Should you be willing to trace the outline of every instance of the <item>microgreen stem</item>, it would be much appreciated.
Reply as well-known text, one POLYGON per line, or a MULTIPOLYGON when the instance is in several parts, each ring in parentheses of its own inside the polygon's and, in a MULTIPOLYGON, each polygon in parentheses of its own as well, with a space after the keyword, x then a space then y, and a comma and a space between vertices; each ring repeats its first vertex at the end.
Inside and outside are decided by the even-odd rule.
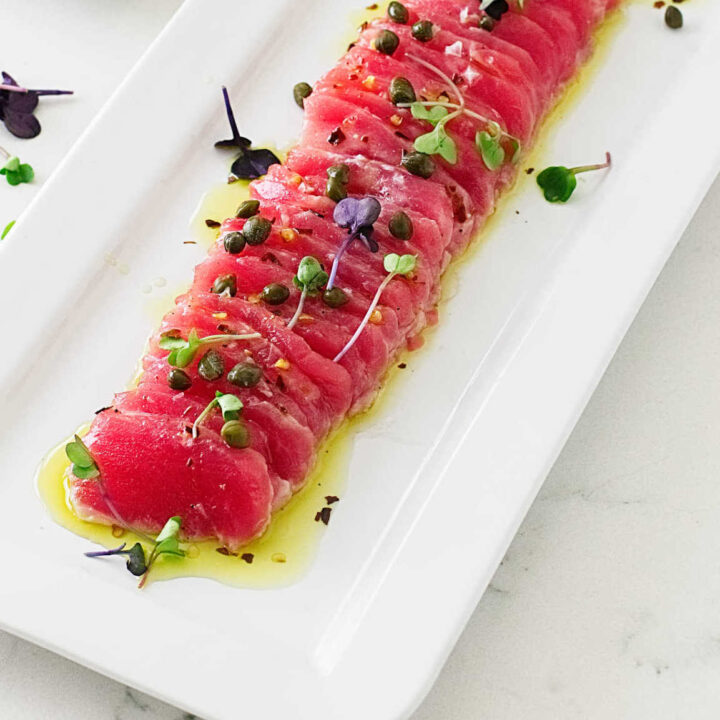
POLYGON ((333 288, 339 266, 340 260, 352 242, 356 238, 356 234, 349 234, 347 238, 343 241, 336 254, 334 259, 326 288, 330 290, 333 288))
POLYGON ((363 330, 369 321, 385 289, 391 280, 395 277, 396 273, 390 273, 381 283, 364 317, 353 335, 347 343, 335 357, 332 362, 339 362, 351 348, 360 336, 363 330))
POLYGON ((303 288, 297 308, 292 318, 287 325, 287 329, 290 330, 294 327, 302 313, 304 305, 307 295, 307 288, 303 288))
POLYGON ((84 553, 86 557, 97 557, 110 556, 118 554, 125 554, 131 552, 128 550, 124 550, 126 543, 122 543, 121 545, 116 548, 107 550, 99 551, 93 551, 84 553))
POLYGON ((197 438, 199 430, 199 426, 210 414, 214 407, 218 405, 218 401, 215 397, 203 410, 193 423, 191 435, 193 439, 197 438))
POLYGON ((222 90, 228 119, 231 129, 234 141, 240 146, 240 139, 241 137, 236 122, 233 110, 231 105, 227 88, 223 85, 222 90))
POLYGON ((253 333, 234 335, 226 335, 220 334, 207 336, 199 339, 199 343, 200 345, 226 342, 231 341, 241 340, 256 339, 261 337, 261 333, 253 333))
POLYGON ((30 92, 34 93, 39 96, 48 95, 69 95, 74 94, 74 91, 62 90, 40 89, 30 89, 14 85, 4 84, 0 84, 0 91, 5 91, 26 94, 30 92))
POLYGON ((611 156, 609 152, 606 152, 606 161, 603 163, 581 166, 570 168, 570 172, 571 172, 575 175, 582 173, 587 172, 609 168, 611 164, 611 156))
POLYGON ((450 77, 437 67, 417 56, 411 53, 406 53, 406 57, 410 59, 435 73, 437 75, 444 81, 455 94, 461 107, 465 108, 465 101, 464 97, 457 86, 450 77))

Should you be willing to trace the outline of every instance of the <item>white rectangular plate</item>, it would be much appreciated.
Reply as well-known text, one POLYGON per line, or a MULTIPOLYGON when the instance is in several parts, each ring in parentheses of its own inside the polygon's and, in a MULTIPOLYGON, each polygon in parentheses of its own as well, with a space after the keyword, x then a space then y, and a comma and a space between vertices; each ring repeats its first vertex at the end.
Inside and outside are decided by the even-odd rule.
POLYGON ((376 424, 356 437, 348 482, 311 570, 291 587, 265 591, 239 590, 196 578, 158 584, 140 593, 115 564, 89 562, 81 556, 88 543, 51 523, 34 492, 32 477, 40 457, 126 384, 153 323, 142 288, 162 275, 173 288, 189 281, 203 250, 182 243, 188 236, 188 219, 202 192, 225 175, 227 161, 211 144, 227 133, 218 90, 229 85, 243 133, 260 142, 287 143, 298 131, 302 117, 290 98, 294 82, 316 78, 339 54, 356 1, 254 2, 188 0, 0 247, 0 303, 4 346, 0 406, 0 538, 4 550, 0 600, 1 626, 206 718, 291 717, 300 720, 386 720, 408 717, 433 681, 605 367, 717 170, 720 159, 720 105, 715 86, 720 73, 720 5, 706 1, 683 4, 687 26, 670 32, 649 2, 629 6, 580 98, 547 134, 534 164, 584 164, 614 152, 613 171, 585 179, 568 206, 550 206, 525 174, 486 238, 471 252, 449 284, 439 327, 394 385, 376 424))

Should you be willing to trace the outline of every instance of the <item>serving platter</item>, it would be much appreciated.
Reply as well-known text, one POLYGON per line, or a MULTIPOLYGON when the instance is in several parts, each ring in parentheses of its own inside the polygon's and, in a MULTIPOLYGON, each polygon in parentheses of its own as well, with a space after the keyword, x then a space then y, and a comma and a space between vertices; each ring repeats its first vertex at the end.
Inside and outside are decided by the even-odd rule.
POLYGON ((0 524, 6 567, 0 590, 0 626, 210 720, 253 713, 261 717, 406 719, 424 696, 491 577, 534 496, 658 273, 720 166, 720 101, 712 90, 720 69, 720 6, 696 0, 684 4, 685 28, 670 32, 650 2, 627 4, 601 39, 597 57, 545 132, 538 150, 522 167, 596 162, 610 149, 614 162, 610 173, 585 178, 567 206, 549 206, 525 172, 475 247, 448 275, 438 328, 427 334, 427 346, 406 359, 408 368, 395 372, 378 408, 356 431, 342 495, 309 570, 293 584, 264 590, 235 588, 197 577, 158 583, 139 593, 116 565, 93 563, 82 556, 89 543, 53 524, 35 491, 33 477, 41 457, 127 384, 160 308, 188 281, 205 248, 190 244, 189 221, 204 191, 223 180, 229 162, 211 144, 226 134, 219 86, 228 85, 242 132, 258 143, 286 146, 298 132, 303 117, 291 100, 292 84, 317 78, 341 52, 362 7, 348 0, 297 3, 188 0, 123 84, 0 247, 0 317, 6 343, 2 366, 0 524))

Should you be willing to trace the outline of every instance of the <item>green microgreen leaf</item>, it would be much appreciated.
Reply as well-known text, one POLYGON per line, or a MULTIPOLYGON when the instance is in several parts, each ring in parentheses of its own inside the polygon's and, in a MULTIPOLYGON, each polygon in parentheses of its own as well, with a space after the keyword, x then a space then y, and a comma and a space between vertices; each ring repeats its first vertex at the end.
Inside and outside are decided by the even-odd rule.
POLYGON ((80 479, 93 479, 99 476, 99 472, 98 467, 94 465, 90 467, 81 467, 73 464, 72 471, 75 476, 80 479))
POLYGON ((153 552, 154 555, 165 554, 173 554, 181 556, 185 555, 184 551, 180 549, 178 538, 182 523, 182 518, 178 516, 174 516, 168 520, 156 538, 156 545, 153 552))
POLYGON ((237 420, 243 408, 243 403, 236 395, 229 393, 216 393, 217 402, 221 410, 224 421, 237 420))
POLYGON ((502 165, 505 159, 505 153, 500 141, 501 135, 492 135, 486 131, 478 131, 476 134, 476 146, 482 157, 484 163, 489 170, 494 171, 502 165))
POLYGON ((547 201, 552 203, 561 202, 567 202, 572 195, 577 185, 577 181, 575 175, 570 169, 563 166, 551 166, 539 173, 537 177, 537 183, 543 191, 544 196, 547 201))
POLYGON ((76 434, 73 441, 72 441, 65 446, 65 451, 69 460, 78 467, 87 468, 94 466, 95 464, 94 460, 91 455, 89 450, 80 437, 76 434))
POLYGON ((397 274, 406 275, 410 273, 415 269, 416 263, 416 255, 407 254, 400 256, 394 253, 390 253, 384 256, 383 264, 386 271, 391 274, 397 274))
POLYGON ((177 336, 176 331, 170 331, 159 338, 158 344, 161 349, 169 349, 168 362, 172 367, 182 368, 186 367, 192 363, 201 347, 215 343, 223 343, 238 340, 254 339, 260 337, 259 333, 251 333, 236 335, 212 335, 201 338, 193 327, 189 332, 187 341, 177 336))
POLYGON ((5 227, 0 235, 0 240, 4 239, 7 235, 14 225, 16 221, 14 220, 8 223, 5 227))
POLYGON ((172 350, 186 347, 188 343, 186 340, 178 336, 165 334, 159 340, 158 344, 161 349, 165 349, 172 350))
POLYGON ((0 174, 5 176, 8 183, 14 186, 23 183, 30 183, 34 178, 34 173, 33 169, 29 164, 21 163, 17 156, 11 156, 0 169, 0 174))
POLYGON ((328 282, 328 276, 318 261, 313 256, 304 256, 299 264, 297 273, 293 280, 296 287, 310 294, 315 293, 328 282))
POLYGON ((437 154, 451 164, 457 163, 457 148, 455 142, 447 133, 444 123, 440 123, 430 132, 420 136, 414 141, 414 148, 418 151, 430 155, 437 154))
POLYGON ((442 121, 444 117, 448 115, 448 109, 440 105, 436 105, 427 107, 420 101, 413 103, 410 107, 412 116, 417 119, 425 120, 435 126, 442 121))

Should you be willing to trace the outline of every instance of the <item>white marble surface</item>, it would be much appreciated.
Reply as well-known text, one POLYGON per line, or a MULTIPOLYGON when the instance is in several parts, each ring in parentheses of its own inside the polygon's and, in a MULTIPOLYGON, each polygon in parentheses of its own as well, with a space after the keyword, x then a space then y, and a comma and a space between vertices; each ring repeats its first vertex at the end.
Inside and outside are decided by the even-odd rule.
MULTIPOLYGON (((497 720, 716 719, 720 714, 720 481, 720 289, 720 179, 713 187, 645 305, 557 463, 437 683, 412 720, 497 720)), ((35 85, 73 86, 78 97, 45 102, 40 115, 46 131, 35 141, 18 145, 23 157, 35 165, 39 182, 0 195, 0 226, 17 215, 182 0, 0 0, 4 29, 2 68, 35 85)), ((57 720, 180 720, 188 715, 14 637, 0 633, 0 717, 16 720, 48 717, 57 720)), ((16 151, 12 138, 0 127, 0 143, 16 151)))

